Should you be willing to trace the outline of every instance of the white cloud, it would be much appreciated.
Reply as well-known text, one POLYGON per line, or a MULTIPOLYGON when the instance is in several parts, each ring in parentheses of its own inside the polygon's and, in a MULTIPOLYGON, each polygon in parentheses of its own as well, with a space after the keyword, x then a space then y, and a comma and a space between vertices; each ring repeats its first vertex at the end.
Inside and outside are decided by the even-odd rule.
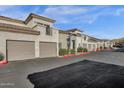
POLYGON ((8 6, 2 6, 1 4, 0 9, 0 15, 12 18, 23 20, 27 19, 26 18, 31 12, 36 13, 38 10, 39 12, 39 7, 36 6, 35 5, 31 11, 30 9, 26 10, 24 8, 24 6, 17 6, 19 5, 15 6, 10 5, 8 6))
POLYGON ((57 20, 58 23, 75 23, 73 22, 82 23, 86 23, 91 24, 93 23, 101 17, 108 16, 119 16, 123 13, 121 12, 124 12, 124 8, 112 8, 112 6, 106 6, 102 5, 104 6, 50 6, 47 8, 46 8, 42 14, 52 18, 56 20, 57 20))
POLYGON ((87 10, 87 8, 83 7, 85 8, 77 6, 73 6, 67 5, 69 6, 49 6, 49 7, 45 9, 44 14, 47 15, 53 15, 53 16, 57 14, 58 15, 74 15, 86 12, 87 10))
POLYGON ((124 8, 120 8, 116 10, 116 15, 118 16, 122 15, 120 14, 124 12, 124 8))
POLYGON ((72 21, 74 17, 79 15, 82 14, 86 13, 88 10, 88 8, 87 7, 73 6, 67 5, 69 6, 50 6, 44 10, 45 11, 41 14, 47 16, 48 16, 56 20, 57 20, 58 23, 65 23, 63 24, 68 23, 72 22, 72 21))
MULTIPOLYGON (((58 23, 68 23, 77 22, 77 23, 81 22, 88 23, 90 24, 94 22, 101 16, 106 15, 104 14, 106 9, 110 8, 110 6, 48 6, 50 7, 46 8, 42 14, 50 17, 57 20, 58 23)), ((109 13, 108 11, 107 13, 109 13)))
POLYGON ((19 19, 23 19, 24 20, 31 12, 40 14, 54 19, 57 21, 57 24, 68 24, 75 23, 79 24, 84 23, 92 24, 93 23, 100 18, 106 16, 119 16, 123 14, 124 10, 123 6, 122 8, 112 8, 112 6, 75 6, 77 5, 73 6, 71 5, 63 6, 57 5, 59 6, 49 6, 43 10, 43 8, 41 12, 41 8, 43 7, 37 6, 33 6, 33 7, 30 11, 30 9, 26 11, 22 11, 24 10, 23 6, 0 6, 0 15, 6 16, 19 19))

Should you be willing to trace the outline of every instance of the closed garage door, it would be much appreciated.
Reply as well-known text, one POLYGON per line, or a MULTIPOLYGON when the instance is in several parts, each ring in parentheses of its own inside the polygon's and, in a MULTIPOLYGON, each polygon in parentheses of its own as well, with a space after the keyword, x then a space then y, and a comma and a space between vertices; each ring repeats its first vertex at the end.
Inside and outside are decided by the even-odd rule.
POLYGON ((17 60, 30 59, 35 57, 35 42, 25 41, 9 41, 11 40, 7 41, 7 56, 9 61, 17 60))
POLYGON ((57 55, 57 44, 55 43, 47 43, 49 42, 45 43, 47 42, 43 43, 45 42, 40 42, 40 56, 41 58, 48 57, 56 57, 57 55))

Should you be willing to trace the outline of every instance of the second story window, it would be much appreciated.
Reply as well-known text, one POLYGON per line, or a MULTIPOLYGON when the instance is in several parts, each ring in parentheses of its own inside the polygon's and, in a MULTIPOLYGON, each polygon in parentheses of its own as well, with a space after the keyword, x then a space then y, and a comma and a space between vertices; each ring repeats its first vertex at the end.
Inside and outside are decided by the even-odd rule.
POLYGON ((52 31, 49 25, 46 25, 46 35, 52 35, 52 31))
POLYGON ((46 29, 45 32, 46 35, 52 35, 52 30, 50 26, 50 25, 45 24, 37 22, 36 22, 38 25, 44 27, 46 29))
POLYGON ((88 39, 86 38, 88 37, 84 36, 84 40, 88 39))

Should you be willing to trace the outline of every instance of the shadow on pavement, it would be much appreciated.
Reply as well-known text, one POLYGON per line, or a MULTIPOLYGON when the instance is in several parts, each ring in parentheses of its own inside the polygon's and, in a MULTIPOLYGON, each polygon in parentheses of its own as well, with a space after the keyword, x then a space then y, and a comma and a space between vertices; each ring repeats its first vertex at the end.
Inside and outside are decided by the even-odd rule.
POLYGON ((35 88, 85 88, 83 87, 90 88, 124 88, 124 67, 122 66, 97 62, 92 61, 88 60, 84 60, 73 64, 61 67, 46 71, 42 72, 34 73, 27 76, 29 77, 27 77, 32 84, 34 84, 35 88))

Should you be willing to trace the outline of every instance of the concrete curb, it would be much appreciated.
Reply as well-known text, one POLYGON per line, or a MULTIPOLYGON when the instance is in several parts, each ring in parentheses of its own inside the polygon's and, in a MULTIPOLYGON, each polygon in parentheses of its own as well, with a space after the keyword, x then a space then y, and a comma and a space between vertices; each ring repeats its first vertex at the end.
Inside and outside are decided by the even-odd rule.
POLYGON ((84 56, 90 54, 92 52, 83 52, 85 53, 77 54, 71 54, 63 56, 63 58, 67 58, 75 56, 84 56))
POLYGON ((7 64, 9 62, 6 60, 2 60, 4 61, 0 61, 0 64, 7 64))

